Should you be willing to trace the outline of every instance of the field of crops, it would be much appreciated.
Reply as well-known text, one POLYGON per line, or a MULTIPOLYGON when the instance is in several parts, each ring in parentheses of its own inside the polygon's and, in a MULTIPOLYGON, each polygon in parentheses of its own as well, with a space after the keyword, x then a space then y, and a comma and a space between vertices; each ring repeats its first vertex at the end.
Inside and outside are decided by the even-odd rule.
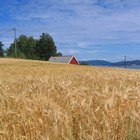
POLYGON ((8 59, 0 59, 0 140, 140 140, 140 70, 127 70, 123 69, 101 68, 85 66, 78 66, 63 64, 58 64, 46 62, 8 59))

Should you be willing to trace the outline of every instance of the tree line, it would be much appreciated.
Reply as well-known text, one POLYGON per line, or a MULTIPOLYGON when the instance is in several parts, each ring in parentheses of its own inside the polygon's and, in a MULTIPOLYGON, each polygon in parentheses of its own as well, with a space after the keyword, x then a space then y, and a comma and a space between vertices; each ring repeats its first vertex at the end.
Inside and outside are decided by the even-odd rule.
MULTIPOLYGON (((47 60, 52 56, 59 56, 63 55, 59 52, 57 52, 57 48, 53 39, 48 33, 42 33, 39 39, 35 39, 31 36, 21 35, 16 39, 16 55, 15 52, 15 46, 14 41, 5 52, 6 53, 6 57, 13 57, 29 59, 43 60, 47 60)), ((2 42, 0 42, 0 57, 4 57, 4 51, 2 42)))

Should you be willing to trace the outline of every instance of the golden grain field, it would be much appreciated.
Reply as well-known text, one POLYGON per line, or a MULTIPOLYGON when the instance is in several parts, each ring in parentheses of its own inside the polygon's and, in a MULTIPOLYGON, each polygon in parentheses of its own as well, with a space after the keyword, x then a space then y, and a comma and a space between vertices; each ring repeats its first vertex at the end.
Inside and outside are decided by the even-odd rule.
POLYGON ((58 64, 46 62, 8 59, 0 59, 0 140, 140 140, 140 70, 131 70, 107 68, 101 68, 85 66, 78 66, 63 64, 58 64))

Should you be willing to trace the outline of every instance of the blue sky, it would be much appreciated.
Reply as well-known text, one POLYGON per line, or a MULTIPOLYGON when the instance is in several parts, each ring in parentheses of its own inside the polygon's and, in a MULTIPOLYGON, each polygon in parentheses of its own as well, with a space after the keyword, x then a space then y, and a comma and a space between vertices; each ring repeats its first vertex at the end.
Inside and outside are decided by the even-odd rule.
POLYGON ((0 0, 0 40, 6 45, 3 47, 7 48, 9 44, 13 42, 13 32, 8 29, 14 27, 18 30, 17 35, 24 34, 38 38, 42 32, 46 32, 50 34, 53 38, 56 44, 59 51, 66 55, 73 54, 80 60, 101 59, 113 61, 117 61, 122 60, 125 55, 132 59, 140 59, 140 0, 0 0))

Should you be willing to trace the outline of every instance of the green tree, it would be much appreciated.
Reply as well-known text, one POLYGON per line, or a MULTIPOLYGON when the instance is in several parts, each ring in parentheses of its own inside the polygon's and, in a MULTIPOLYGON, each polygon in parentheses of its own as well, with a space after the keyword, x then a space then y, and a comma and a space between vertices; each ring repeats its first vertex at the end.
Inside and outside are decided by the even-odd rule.
MULTIPOLYGON (((16 44, 12 43, 9 48, 8 48, 6 52, 8 57, 15 57, 15 45, 16 44)), ((25 57, 24 53, 20 50, 18 44, 16 48, 17 50, 17 57, 20 58, 25 58, 25 57)))
MULTIPOLYGON (((16 40, 17 44, 17 57, 19 58, 34 59, 36 58, 35 50, 36 46, 36 42, 38 42, 32 37, 28 37, 24 35, 20 35, 18 39, 16 40)), ((7 56, 13 57, 15 56, 14 52, 15 54, 15 47, 13 42, 8 49, 7 52, 7 56)))
MULTIPOLYGON (((42 34, 38 40, 33 38, 34 37, 28 37, 25 35, 20 35, 18 39, 17 37, 16 43, 17 45, 16 44, 17 52, 17 57, 19 58, 34 59, 47 60, 51 57, 49 56, 62 56, 62 55, 59 51, 57 54, 57 52, 54 40, 53 39, 50 35, 46 33, 42 33, 42 34)), ((7 56, 10 57, 15 57, 15 47, 13 42, 7 50, 7 56)))
POLYGON ((0 42, 0 57, 4 57, 4 53, 3 46, 2 42, 0 42))
POLYGON ((37 55, 35 51, 36 50, 37 40, 36 40, 32 37, 28 37, 28 43, 27 41, 28 48, 28 52, 25 54, 27 54, 27 58, 30 59, 38 59, 37 55))
POLYGON ((12 43, 8 49, 6 51, 8 57, 14 57, 15 56, 14 51, 14 44, 12 43))
POLYGON ((50 35, 46 33, 42 33, 42 35, 41 35, 39 40, 38 40, 36 49, 36 53, 39 58, 39 59, 43 60, 47 60, 51 57, 49 56, 55 56, 56 54, 56 48, 55 43, 53 39, 50 35))
POLYGON ((24 53, 24 58, 29 59, 35 59, 36 55, 35 53, 36 43, 37 41, 32 37, 28 37, 24 35, 22 35, 18 38, 17 45, 20 51, 20 56, 22 53, 22 57, 24 53))
POLYGON ((56 56, 62 56, 62 54, 63 53, 60 52, 56 53, 55 57, 56 56))

